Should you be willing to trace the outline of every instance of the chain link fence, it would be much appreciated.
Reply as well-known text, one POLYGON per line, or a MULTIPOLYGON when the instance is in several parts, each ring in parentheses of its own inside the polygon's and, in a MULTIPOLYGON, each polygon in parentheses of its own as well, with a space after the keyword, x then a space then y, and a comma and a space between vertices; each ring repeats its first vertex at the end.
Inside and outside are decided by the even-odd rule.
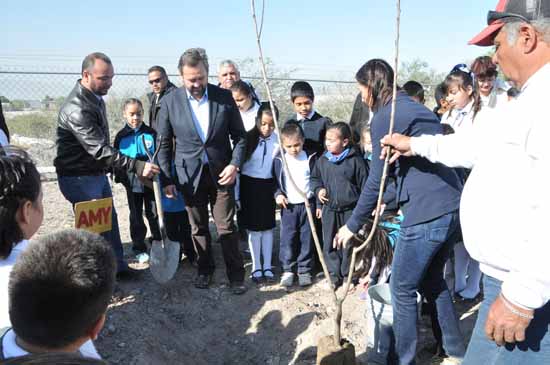
MULTIPOLYGON (((0 99, 9 126, 13 133, 31 137, 53 139, 55 131, 55 119, 58 111, 65 98, 70 92, 81 75, 75 72, 13 71, 0 71, 0 99)), ((312 85, 316 93, 316 107, 320 112, 338 120, 348 120, 357 90, 354 82, 348 81, 318 80, 308 80, 312 85)), ((113 81, 113 85, 106 97, 106 102, 111 128, 117 130, 123 125, 121 105, 126 98, 133 97, 140 98, 147 109, 146 94, 150 91, 147 79, 147 74, 131 73, 117 73, 113 81)), ((299 79, 285 78, 271 78, 270 82, 276 103, 280 109, 283 118, 292 112, 289 96, 290 86, 299 79)), ((248 77, 243 75, 244 80, 250 81, 258 91, 261 98, 265 99, 267 95, 262 80, 254 76, 248 77)), ((172 82, 180 87, 180 75, 168 75, 172 82)), ((208 80, 212 83, 217 83, 216 76, 210 76, 208 80)))

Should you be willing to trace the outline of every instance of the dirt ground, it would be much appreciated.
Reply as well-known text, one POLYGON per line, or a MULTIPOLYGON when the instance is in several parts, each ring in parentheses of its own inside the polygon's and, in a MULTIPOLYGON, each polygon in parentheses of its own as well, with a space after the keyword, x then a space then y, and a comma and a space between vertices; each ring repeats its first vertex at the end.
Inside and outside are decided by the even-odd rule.
MULTIPOLYGON (((119 216, 120 229, 127 258, 133 267, 143 271, 139 280, 127 282, 119 282, 111 303, 105 327, 96 343, 97 349, 109 363, 141 365, 148 364, 315 364, 317 338, 331 333, 332 327, 331 315, 333 311, 328 291, 318 282, 306 289, 293 288, 287 291, 278 285, 259 286, 247 281, 248 292, 241 296, 233 296, 228 289, 220 247, 214 243, 217 267, 212 287, 207 290, 196 289, 192 284, 197 270, 184 260, 173 280, 165 285, 159 285, 153 279, 146 264, 136 263, 131 252, 128 224, 128 212, 125 195, 122 186, 114 186, 115 205, 119 216)), ((358 293, 352 293, 345 302, 342 329, 342 335, 355 345, 358 363, 366 365, 366 303, 359 298, 358 293)), ((38 235, 73 226, 74 217, 70 205, 62 196, 55 181, 43 183, 45 218, 38 235)), ((419 350, 419 364, 436 364, 441 362, 429 360, 430 356, 425 350, 434 343, 429 324, 429 318, 424 316, 421 324, 419 350)), ((469 338, 476 315, 476 307, 457 306, 466 342, 469 338)), ((247 259, 246 267, 249 274, 251 263, 247 259)))

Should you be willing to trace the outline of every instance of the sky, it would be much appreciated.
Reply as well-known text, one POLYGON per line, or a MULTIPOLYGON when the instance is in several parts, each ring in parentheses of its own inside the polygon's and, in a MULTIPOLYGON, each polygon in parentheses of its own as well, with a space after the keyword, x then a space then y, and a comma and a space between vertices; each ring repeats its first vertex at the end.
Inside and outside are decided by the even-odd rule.
MULTIPOLYGON (((258 56, 249 0, 205 0, 199 1, 177 0, 108 0, 78 1, 70 0, 3 0, 0 15, 0 70, 39 70, 78 71, 84 55, 99 50, 110 56, 117 72, 145 72, 153 63, 165 66, 169 73, 175 73, 178 58, 186 48, 200 46, 207 50, 212 67, 225 58, 238 60, 258 56)), ((265 16, 262 40, 265 56, 270 57, 276 66, 284 70, 296 70, 294 74, 306 79, 329 79, 352 80, 357 69, 370 58, 384 58, 393 64, 396 8, 394 0, 266 0, 265 16)), ((466 45, 468 41, 485 26, 487 11, 495 7, 497 0, 464 0, 460 1, 438 0, 402 0, 400 55, 401 61, 411 61, 416 58, 422 59, 439 72, 446 72, 456 64, 487 53, 489 49, 466 45)), ((261 0, 257 0, 257 8, 261 9, 261 0)))

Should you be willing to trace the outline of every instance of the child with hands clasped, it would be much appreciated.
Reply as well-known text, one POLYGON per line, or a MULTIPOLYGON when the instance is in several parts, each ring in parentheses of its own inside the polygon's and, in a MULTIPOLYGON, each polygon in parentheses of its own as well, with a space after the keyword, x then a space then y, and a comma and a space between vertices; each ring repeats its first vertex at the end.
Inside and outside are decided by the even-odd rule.
POLYGON ((273 133, 275 128, 274 115, 278 116, 278 110, 273 111, 268 103, 262 103, 258 110, 256 118, 256 127, 247 133, 246 138, 245 161, 242 167, 238 182, 237 199, 240 203, 242 214, 242 224, 248 232, 248 241, 252 259, 252 268, 251 279, 258 284, 263 278, 268 282, 273 282, 274 276, 271 265, 273 242, 273 230, 276 226, 275 215, 275 202, 273 194, 275 184, 272 173, 273 159, 275 155, 279 150, 279 145, 277 135, 273 133), (263 255, 263 266, 261 261, 263 255))
POLYGON ((275 193, 276 203, 281 206, 280 251, 280 259, 283 271, 280 284, 286 287, 292 286, 296 270, 298 276, 298 282, 300 286, 307 286, 312 284, 311 273, 313 262, 313 239, 307 216, 305 204, 305 198, 309 200, 311 207, 315 209, 315 199, 310 186, 310 174, 315 163, 315 153, 308 156, 303 148, 305 138, 301 127, 295 123, 287 123, 281 131, 281 139, 289 170, 298 190, 294 187, 284 169, 281 155, 276 156, 273 162, 273 175, 276 181, 277 189, 275 193), (301 194, 305 193, 305 197, 301 194))
POLYGON ((323 252, 333 284, 338 287, 348 274, 349 268, 350 250, 352 249, 349 245, 344 248, 336 248, 331 244, 339 228, 344 225, 350 216, 360 195, 368 176, 367 166, 359 151, 351 144, 351 129, 347 123, 339 122, 327 127, 325 142, 327 151, 317 160, 311 176, 311 187, 323 208, 317 207, 316 214, 322 221, 323 240, 325 244, 323 248, 323 252))

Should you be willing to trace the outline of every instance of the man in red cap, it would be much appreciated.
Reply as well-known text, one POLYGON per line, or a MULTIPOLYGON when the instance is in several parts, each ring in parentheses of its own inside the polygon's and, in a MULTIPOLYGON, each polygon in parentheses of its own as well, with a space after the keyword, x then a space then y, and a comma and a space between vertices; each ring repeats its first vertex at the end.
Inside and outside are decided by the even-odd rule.
POLYGON ((418 155, 450 166, 473 168, 461 197, 460 217, 465 245, 471 256, 478 261, 484 274, 484 298, 463 364, 550 364, 550 264, 550 243, 545 232, 535 228, 537 223, 550 218, 550 190, 547 182, 550 175, 550 151, 547 140, 550 134, 550 125, 545 107, 550 100, 550 0, 500 0, 495 11, 488 12, 488 26, 468 43, 481 46, 495 45, 494 62, 500 66, 501 70, 522 91, 517 99, 498 110, 484 109, 478 116, 473 128, 467 133, 449 135, 411 137, 395 134, 383 138, 382 143, 395 149, 392 161, 404 156, 418 155))

